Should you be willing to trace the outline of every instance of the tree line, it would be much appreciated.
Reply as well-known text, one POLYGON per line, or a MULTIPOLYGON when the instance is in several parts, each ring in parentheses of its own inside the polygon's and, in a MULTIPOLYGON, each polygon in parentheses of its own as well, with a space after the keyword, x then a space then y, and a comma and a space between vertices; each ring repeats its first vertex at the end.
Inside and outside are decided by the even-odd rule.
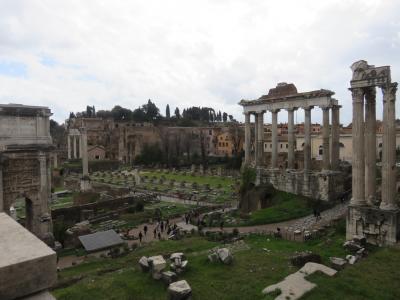
POLYGON ((102 110, 96 111, 95 106, 87 106, 86 111, 79 112, 75 113, 71 112, 69 118, 82 117, 88 117, 86 118, 96 117, 106 119, 111 118, 115 121, 124 121, 147 122, 155 123, 158 122, 166 122, 172 124, 186 126, 192 126, 196 123, 231 122, 236 122, 232 115, 229 115, 225 112, 217 111, 213 108, 209 107, 197 107, 195 106, 183 109, 182 112, 177 106, 172 114, 168 103, 165 110, 165 115, 161 115, 160 110, 150 98, 147 103, 133 110, 116 105, 110 110, 102 110))

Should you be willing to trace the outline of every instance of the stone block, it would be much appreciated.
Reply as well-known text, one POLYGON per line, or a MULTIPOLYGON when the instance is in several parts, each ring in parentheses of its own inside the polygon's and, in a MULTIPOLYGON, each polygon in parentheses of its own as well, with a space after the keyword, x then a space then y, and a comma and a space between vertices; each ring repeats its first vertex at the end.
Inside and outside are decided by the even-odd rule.
POLYGON ((55 284, 57 277, 57 272, 56 253, 40 240, 10 217, 4 213, 0 213, 0 235, 1 239, 0 246, 0 276, 1 280, 0 289, 0 299, 12 299, 29 295, 37 292, 46 290, 55 284))
POLYGON ((347 264, 347 260, 341 258, 335 257, 330 257, 330 261, 332 266, 335 270, 342 270, 345 266, 347 264))
POLYGON ((165 271, 167 272, 162 272, 162 279, 165 283, 169 285, 170 284, 176 281, 177 280, 177 276, 175 272, 169 271, 165 271))
POLYGON ((231 264, 233 260, 233 257, 229 249, 227 248, 221 248, 217 250, 217 254, 218 254, 220 260, 225 264, 231 264))
POLYGON ((139 265, 142 271, 144 272, 148 272, 150 270, 149 261, 148 263, 148 258, 144 256, 139 260, 139 265))
POLYGON ((170 284, 168 288, 169 299, 172 300, 187 300, 191 299, 192 292, 191 288, 187 282, 186 280, 182 280, 170 284))

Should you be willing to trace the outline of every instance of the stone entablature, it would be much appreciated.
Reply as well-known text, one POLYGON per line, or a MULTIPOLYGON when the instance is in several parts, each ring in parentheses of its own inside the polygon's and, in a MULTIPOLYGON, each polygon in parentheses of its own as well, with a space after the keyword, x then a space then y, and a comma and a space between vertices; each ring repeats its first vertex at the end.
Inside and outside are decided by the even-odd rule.
POLYGON ((28 106, 16 104, 0 104, 0 151, 5 149, 10 146, 15 145, 21 146, 22 145, 51 145, 52 141, 50 133, 50 128, 49 117, 52 115, 50 111, 47 107, 32 106, 28 106))

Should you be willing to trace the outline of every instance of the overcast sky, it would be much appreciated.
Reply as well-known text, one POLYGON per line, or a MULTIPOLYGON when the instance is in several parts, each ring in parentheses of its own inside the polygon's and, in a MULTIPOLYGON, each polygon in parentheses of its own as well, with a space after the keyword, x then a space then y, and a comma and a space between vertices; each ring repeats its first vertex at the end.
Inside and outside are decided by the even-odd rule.
MULTIPOLYGON (((97 110, 110 109, 117 104, 133 110, 151 98, 165 115, 166 103, 172 107, 208 106, 225 111, 243 121, 241 106, 236 104, 242 99, 255 99, 266 93, 279 82, 293 82, 300 92, 323 88, 333 90, 342 107, 341 121, 346 124, 351 121, 351 96, 348 90, 351 74, 350 65, 355 61, 363 59, 374 65, 390 65, 392 69, 392 81, 400 79, 400 0, 374 0, 275 1, 259 0, 236 1, 224 0, 179 1, 75 0, 57 1, 53 0, 0 0, 0 102, 50 106, 57 121, 64 121, 70 111, 80 111, 93 104, 97 110)), ((316 109, 312 117, 313 122, 322 120, 322 113, 316 109)), ((378 117, 381 118, 381 92, 378 92, 378 117)), ((303 111, 298 111, 296 117, 298 122, 303 121, 303 111)), ((286 121, 286 113, 280 113, 278 121, 286 121)))

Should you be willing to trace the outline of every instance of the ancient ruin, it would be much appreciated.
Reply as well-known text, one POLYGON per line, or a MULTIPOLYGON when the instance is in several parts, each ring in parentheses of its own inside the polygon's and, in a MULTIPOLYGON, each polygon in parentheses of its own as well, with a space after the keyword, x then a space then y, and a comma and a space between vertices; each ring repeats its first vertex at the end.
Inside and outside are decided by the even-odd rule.
POLYGON ((355 236, 365 236, 368 242, 377 245, 388 245, 396 243, 399 239, 400 229, 400 211, 398 205, 396 189, 396 139, 395 106, 397 83, 391 81, 390 66, 375 67, 362 60, 354 63, 351 67, 353 74, 351 82, 350 81, 353 103, 353 128, 352 187, 353 195, 348 209, 346 238, 351 239, 355 236), (383 95, 383 118, 382 172, 381 195, 380 206, 376 191, 377 184, 376 179, 376 135, 375 131, 376 123, 376 87, 381 88, 383 95))
POLYGON ((269 93, 256 100, 242 100, 239 104, 243 106, 245 117, 245 164, 256 168, 258 183, 270 183, 277 189, 314 198, 328 201, 337 198, 343 191, 342 175, 339 171, 339 111, 340 107, 337 100, 332 98, 334 92, 324 89, 308 92, 299 93, 294 84, 279 83, 276 88, 270 89, 269 93), (316 170, 312 167, 311 154, 311 115, 312 109, 317 106, 323 109, 323 165, 322 170, 316 170), (277 160, 278 156, 277 121, 279 110, 286 110, 288 114, 288 152, 286 164, 287 168, 278 168, 277 160), (294 126, 294 111, 300 108, 305 112, 304 135, 304 146, 296 145, 294 126), (264 114, 268 111, 272 113, 272 153, 270 161, 266 161, 265 150, 264 114), (295 160, 296 147, 298 151, 303 151, 303 170, 296 169, 295 160), (254 127, 254 136, 251 130, 251 115, 255 116, 254 127), (332 115, 332 123, 330 126, 330 111, 332 115))
POLYGON ((49 108, 37 106, 28 106, 16 104, 1 104, 0 110, 0 212, 5 212, 10 215, 10 210, 18 199, 24 199, 25 203, 25 227, 49 245, 53 244, 52 225, 49 203, 51 196, 51 152, 53 148, 49 128, 49 118, 52 114, 49 108))

